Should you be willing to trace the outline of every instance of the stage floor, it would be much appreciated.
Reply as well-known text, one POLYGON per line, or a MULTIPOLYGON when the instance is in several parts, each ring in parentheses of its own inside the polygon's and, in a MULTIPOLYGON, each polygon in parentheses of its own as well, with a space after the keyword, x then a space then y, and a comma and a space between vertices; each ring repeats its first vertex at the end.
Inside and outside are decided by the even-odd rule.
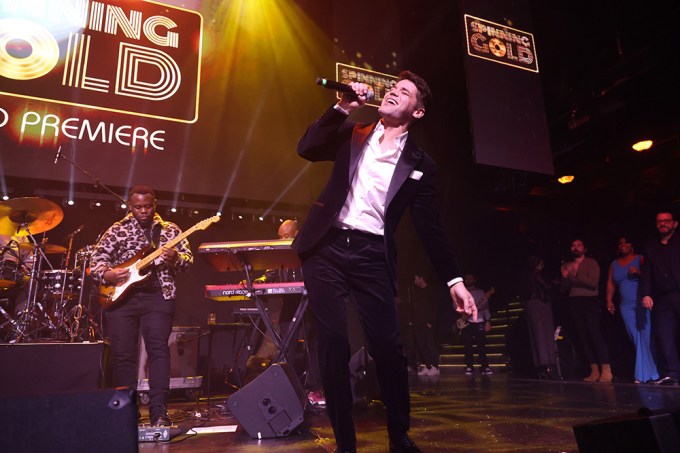
MULTIPOLYGON (((543 381, 528 379, 515 379, 503 372, 489 376, 467 376, 411 377, 412 424, 410 435, 424 452, 579 452, 572 426, 608 417, 633 414, 643 407, 656 411, 673 411, 680 408, 680 388, 628 383, 594 384, 571 381, 543 381)), ((202 398, 197 402, 173 400, 169 408, 171 420, 182 428, 182 434, 165 443, 140 443, 140 451, 159 451, 175 453, 250 452, 316 452, 333 451, 332 431, 324 411, 309 409, 305 414, 305 421, 290 435, 283 438, 253 439, 239 427, 236 432, 191 434, 190 428, 197 426, 217 426, 236 425, 237 421, 225 412, 226 395, 213 395, 209 400, 202 398), (209 416, 209 420, 193 418, 196 411, 209 416)), ((381 405, 375 404, 370 407, 357 411, 355 417, 359 452, 388 452, 388 441, 384 423, 385 415, 381 405)))

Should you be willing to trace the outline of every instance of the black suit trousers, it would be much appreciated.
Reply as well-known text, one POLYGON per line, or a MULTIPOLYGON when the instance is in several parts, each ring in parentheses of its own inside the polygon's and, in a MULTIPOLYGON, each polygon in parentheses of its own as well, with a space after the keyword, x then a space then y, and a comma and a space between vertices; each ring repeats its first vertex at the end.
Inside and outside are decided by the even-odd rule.
POLYGON ((678 339, 680 336, 680 291, 675 291, 662 295, 654 295, 654 305, 651 313, 652 321, 652 331, 655 339, 659 357, 656 357, 659 367, 659 371, 662 376, 669 376, 675 379, 680 379, 680 352, 678 348, 678 339))
POLYGON ((303 273, 310 300, 310 307, 316 318, 318 330, 319 359, 328 412, 339 449, 344 450, 355 448, 356 439, 352 413, 353 399, 351 389, 349 362, 351 354, 347 328, 347 302, 352 302, 364 332, 367 350, 374 360, 382 398, 387 410, 387 424, 390 437, 399 441, 409 428, 409 415, 410 407, 407 368, 400 333, 394 291, 385 257, 383 237, 361 232, 332 228, 312 250, 302 256, 303 273))

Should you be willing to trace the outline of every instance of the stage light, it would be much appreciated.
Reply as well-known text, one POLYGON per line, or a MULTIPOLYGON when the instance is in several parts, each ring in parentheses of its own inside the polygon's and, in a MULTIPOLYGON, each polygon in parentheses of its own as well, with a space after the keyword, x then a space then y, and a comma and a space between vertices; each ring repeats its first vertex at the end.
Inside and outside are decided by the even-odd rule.
POLYGON ((69 198, 66 198, 62 200, 62 205, 65 206, 73 206, 75 205, 75 201, 73 199, 69 198))
POLYGON ((173 208, 170 208, 169 212, 173 213, 177 213, 177 208, 175 207, 171 207, 173 208))
POLYGON ((652 147, 654 142, 651 140, 641 140, 643 141, 639 141, 632 145, 632 149, 638 152, 646 151, 652 147))
POLYGON ((2 200, 6 201, 9 200, 9 196, 7 195, 3 195, 2 200))
POLYGON ((264 217, 260 216, 259 219, 260 221, 264 221, 264 217))
POLYGON ((562 184, 568 184, 572 182, 576 178, 572 175, 564 175, 557 179, 558 182, 562 184))
POLYGON ((102 204, 100 201, 92 200, 89 203, 89 208, 92 209, 98 208, 102 206, 102 204))
POLYGON ((222 215, 221 211, 217 211, 215 215, 221 217, 222 215))

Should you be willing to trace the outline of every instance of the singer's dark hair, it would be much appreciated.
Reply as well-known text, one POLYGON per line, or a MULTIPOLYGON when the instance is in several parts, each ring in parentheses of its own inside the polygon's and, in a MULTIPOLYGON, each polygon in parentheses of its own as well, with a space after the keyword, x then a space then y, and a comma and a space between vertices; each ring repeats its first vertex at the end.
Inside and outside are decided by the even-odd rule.
POLYGON ((421 77, 410 71, 406 70, 399 73, 398 80, 408 80, 412 82, 416 87, 418 91, 417 93, 418 107, 426 109, 429 105, 432 95, 431 91, 426 81, 421 77))
POLYGON ((129 192, 128 199, 131 199, 132 195, 137 194, 145 195, 146 194, 151 194, 155 201, 155 198, 156 200, 155 193, 150 187, 143 185, 138 185, 131 188, 129 192))

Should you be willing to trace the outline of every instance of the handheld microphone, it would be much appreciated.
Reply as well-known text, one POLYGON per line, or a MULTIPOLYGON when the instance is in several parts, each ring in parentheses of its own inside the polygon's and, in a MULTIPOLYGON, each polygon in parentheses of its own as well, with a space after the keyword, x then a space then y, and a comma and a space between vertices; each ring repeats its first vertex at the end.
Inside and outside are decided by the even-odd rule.
MULTIPOLYGON (((317 77, 315 83, 325 88, 332 89, 342 93, 346 93, 358 98, 358 96, 350 86, 346 84, 331 80, 325 79, 326 78, 317 77)), ((373 100, 375 96, 374 92, 371 89, 365 96, 367 102, 373 100)))
POLYGON ((61 145, 60 145, 56 153, 54 161, 54 164, 57 164, 59 158, 61 153, 61 145))

